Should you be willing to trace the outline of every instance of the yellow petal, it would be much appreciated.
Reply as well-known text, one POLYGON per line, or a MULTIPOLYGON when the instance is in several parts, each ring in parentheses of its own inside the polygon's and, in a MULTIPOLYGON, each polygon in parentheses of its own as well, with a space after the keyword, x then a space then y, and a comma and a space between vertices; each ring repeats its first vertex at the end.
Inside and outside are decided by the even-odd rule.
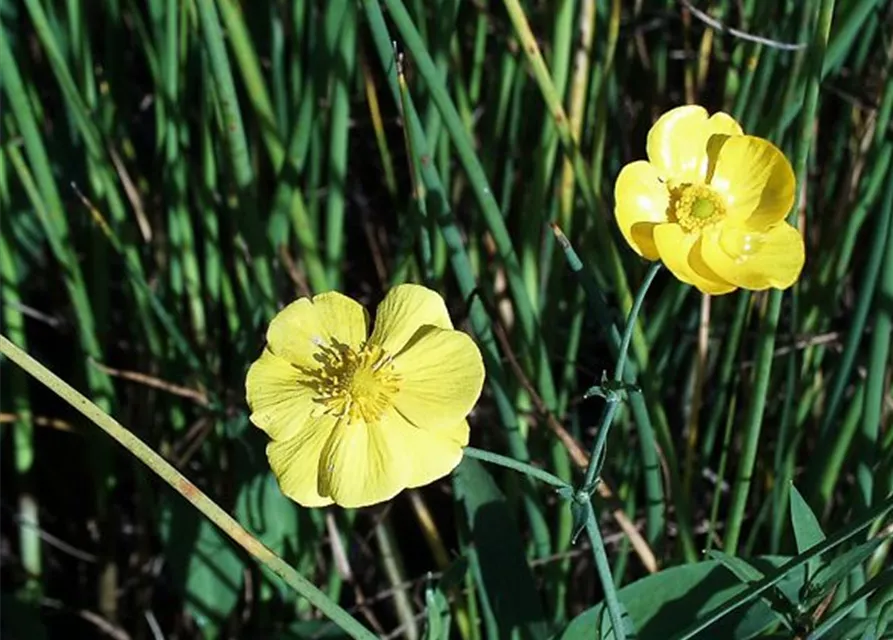
POLYGON ((295 364, 307 367, 319 366, 313 357, 321 344, 329 344, 335 340, 357 349, 364 343, 368 334, 368 313, 359 303, 337 292, 327 292, 310 298, 302 298, 286 306, 272 320, 267 332, 268 347, 274 353, 295 364))
POLYGON ((650 260, 657 260, 658 254, 653 238, 653 229, 656 224, 667 222, 667 210, 669 203, 669 192, 654 166, 645 161, 636 161, 623 167, 615 184, 615 216, 621 231, 628 244, 640 255, 650 260))
POLYGON ((319 468, 323 450, 335 430, 335 418, 326 415, 311 421, 295 438, 283 441, 273 441, 269 443, 266 450, 269 463, 283 493, 290 498, 305 507, 317 507, 332 504, 332 499, 321 494, 319 490, 319 468))
POLYGON ((392 429, 392 421, 386 416, 376 425, 368 425, 362 421, 340 420, 325 446, 319 463, 320 494, 331 497, 336 504, 349 508, 363 507, 388 500, 406 488, 412 464, 399 438, 399 430, 392 429))
POLYGON ((394 371, 400 378, 399 389, 393 400, 397 409, 409 422, 423 429, 439 430, 451 428, 466 417, 480 396, 485 374, 481 353, 469 335, 459 331, 426 327, 418 332, 406 347, 393 360, 394 371))
POLYGON ((250 420, 269 435, 274 440, 284 440, 292 438, 305 426, 316 403, 312 400, 316 394, 300 381, 301 373, 286 360, 265 349, 258 360, 251 365, 246 376, 246 396, 248 405, 251 410, 250 420))
POLYGON ((743 133, 739 124, 728 114, 720 112, 708 117, 707 111, 702 107, 695 105, 676 107, 662 115, 649 131, 647 141, 647 153, 650 161, 664 179, 694 183, 702 182, 706 177, 708 165, 707 150, 707 143, 710 137, 715 134, 735 136, 743 133))
POLYGON ((752 136, 739 136, 726 139, 717 152, 715 166, 711 180, 711 186, 725 197, 727 215, 737 226, 746 225, 757 231, 762 231, 783 220, 793 205, 796 181, 790 162, 778 148, 766 140, 752 136))
POLYGON ((449 474, 460 462, 463 454, 462 447, 468 441, 468 424, 463 420, 459 425, 454 425, 442 433, 421 429, 404 420, 397 413, 388 428, 393 430, 395 436, 399 438, 405 454, 405 460, 410 466, 407 487, 413 488, 429 484, 449 474), (447 432, 452 437, 443 437, 447 432))
POLYGON ((740 287, 753 290, 761 290, 771 287, 786 289, 796 281, 802 270, 805 259, 804 241, 799 231, 787 223, 780 223, 763 233, 725 224, 705 235, 702 250, 702 255, 706 263, 724 279, 740 287))
POLYGON ((391 289, 377 309, 374 330, 368 342, 381 347, 390 354, 397 354, 422 326, 431 325, 445 329, 453 328, 444 300, 438 293, 421 285, 411 284, 401 284, 391 289))
POLYGON ((720 295, 734 290, 735 286, 721 279, 714 273, 697 268, 702 265, 698 262, 692 263, 690 255, 699 238, 698 234, 685 233, 678 224, 666 224, 655 227, 654 236, 660 257, 673 274, 680 280, 696 287, 702 292, 713 295, 720 295))

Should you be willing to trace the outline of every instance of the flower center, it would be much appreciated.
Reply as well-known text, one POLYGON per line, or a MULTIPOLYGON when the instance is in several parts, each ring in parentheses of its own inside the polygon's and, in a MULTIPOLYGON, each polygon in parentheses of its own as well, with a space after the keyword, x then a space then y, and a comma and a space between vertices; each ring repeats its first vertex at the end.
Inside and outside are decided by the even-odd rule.
POLYGON ((721 197, 707 185, 683 183, 677 186, 670 186, 670 203, 669 212, 670 218, 676 222, 686 231, 690 232, 699 230, 718 221, 725 216, 725 205, 721 197))
POLYGON ((336 341, 329 345, 321 345, 318 353, 313 356, 322 365, 312 369, 300 368, 308 377, 305 383, 317 392, 316 402, 322 405, 323 411, 339 417, 345 417, 352 422, 362 419, 368 424, 376 424, 392 404, 393 399, 399 388, 400 376, 394 371, 393 358, 378 345, 365 345, 357 351, 346 345, 336 341))

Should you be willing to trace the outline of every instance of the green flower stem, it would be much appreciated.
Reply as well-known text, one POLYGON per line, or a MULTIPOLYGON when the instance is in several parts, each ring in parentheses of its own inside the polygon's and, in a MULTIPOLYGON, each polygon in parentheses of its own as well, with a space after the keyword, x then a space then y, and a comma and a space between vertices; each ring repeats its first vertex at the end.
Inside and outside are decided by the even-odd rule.
POLYGON ((486 462, 511 469, 524 474, 532 478, 537 479, 558 488, 567 489, 573 489, 570 485, 556 476, 532 465, 509 457, 472 447, 465 447, 464 454, 470 457, 486 462))
MULTIPOLYGON (((613 378, 615 383, 622 384, 629 346, 639 313, 646 294, 663 263, 657 261, 650 266, 642 283, 634 299, 621 340, 616 367, 613 378)), ((620 397, 609 395, 595 442, 591 453, 582 488, 591 494, 594 489, 597 475, 600 470, 607 436, 620 402, 620 397)))
MULTIPOLYGON (((634 394, 630 399, 630 410, 639 432, 641 459, 643 465, 646 503, 646 538, 652 546, 657 540, 664 528, 665 500, 660 462, 658 458, 658 435, 661 435, 663 452, 671 471, 670 478, 674 486, 678 486, 673 471, 673 462, 676 458, 663 412, 655 404, 655 416, 660 434, 656 434, 643 394, 634 394)), ((584 266, 579 256, 561 229, 553 223, 552 230, 570 268, 576 275, 594 314, 597 324, 605 328, 610 352, 615 357, 619 355, 622 337, 592 272, 584 266)), ((693 562, 697 559, 694 542, 694 537, 687 519, 679 518, 680 537, 688 559, 693 562)), ((632 363, 626 369, 626 375, 630 384, 635 378, 636 368, 632 363)), ((647 393, 649 387, 648 377, 643 375, 642 383, 647 393)), ((648 394, 653 403, 653 394, 648 394)), ((643 374, 647 372, 643 367, 643 374)))
POLYGON ((255 538, 197 487, 145 443, 89 400, 5 337, 0 334, 0 352, 60 397, 104 431, 145 464, 251 555, 279 576, 292 588, 352 637, 367 640, 374 640, 375 636, 346 611, 255 538))
MULTIPOLYGON (((596 440, 593 446, 583 482, 576 495, 584 494, 585 514, 585 529, 591 541, 596 567, 605 596, 605 601, 610 616, 615 638, 627 637, 624 630, 622 609, 620 605, 602 538, 591 500, 591 494, 595 491, 597 475, 601 470, 607 436, 621 401, 619 395, 615 392, 608 391, 608 397, 596 440)), ((614 383, 622 384, 627 355, 637 318, 648 290, 663 263, 657 261, 650 266, 642 283, 635 296, 621 340, 617 363, 613 378, 614 383)))
MULTIPOLYGON (((744 425, 744 444, 737 476, 733 489, 730 511, 727 521, 724 551, 733 556, 737 550, 759 444, 774 357, 776 333, 780 316, 783 291, 773 290, 769 295, 769 302, 759 335, 756 350, 753 394, 744 425)), ((822 0, 810 53, 810 75, 804 98, 794 165, 797 184, 802 186, 806 182, 808 159, 813 133, 813 127, 818 109, 822 64, 828 41, 834 5, 834 0, 822 0)), ((799 201, 802 190, 797 188, 795 202, 790 219, 795 222, 794 215, 799 209, 799 201)))
POLYGON ((623 611, 614 584, 612 573, 607 558, 605 546, 591 502, 587 500, 586 505, 587 512, 585 526, 587 534, 591 541, 597 572, 605 594, 605 601, 610 617, 615 640, 625 639, 629 637, 625 632, 625 627, 623 621, 623 611))

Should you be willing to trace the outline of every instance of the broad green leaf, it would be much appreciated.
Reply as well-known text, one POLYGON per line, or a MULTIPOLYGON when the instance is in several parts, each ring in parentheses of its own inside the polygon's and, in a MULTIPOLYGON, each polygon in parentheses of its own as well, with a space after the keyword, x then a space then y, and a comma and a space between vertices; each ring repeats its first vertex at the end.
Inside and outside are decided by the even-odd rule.
POLYGON ((478 561, 470 561, 485 606, 491 610, 501 638, 519 637, 533 640, 547 637, 546 620, 534 579, 527 562, 517 524, 512 517, 504 496, 486 469, 477 460, 465 458, 454 473, 457 500, 461 502, 467 517, 470 536, 478 561))
POLYGON ((827 539, 816 516, 796 487, 792 484, 790 488, 790 507, 792 524, 799 554, 827 539))
MULTIPOLYGON (((820 526, 818 519, 805 500, 793 484, 790 485, 790 510, 792 525, 795 537, 798 553, 802 553, 814 546, 824 541, 826 537, 820 526)), ((817 557, 810 560, 805 569, 808 578, 816 574, 821 558, 817 557)))
POLYGON ((223 625, 237 603, 243 580, 244 563, 230 541, 209 521, 201 516, 179 497, 172 497, 162 506, 161 530, 165 545, 165 557, 174 583, 184 594, 187 608, 206 637, 217 637, 223 625))
POLYGON ((718 550, 712 550, 707 554, 709 558, 718 560, 736 576, 741 582, 752 582, 757 581, 765 577, 763 573, 742 558, 735 557, 718 550))
MULTIPOLYGON (((235 517, 248 531, 278 555, 294 566, 301 568, 296 551, 303 549, 299 542, 299 507, 281 493, 274 476, 268 470, 264 449, 267 439, 255 429, 234 440, 234 465, 236 476, 242 484, 235 503, 235 517)), ((264 574, 269 580, 261 582, 260 600, 265 601, 270 599, 272 587, 278 589, 281 595, 287 598, 290 591, 284 582, 265 569, 264 574)))
MULTIPOLYGON (((714 609, 732 597, 743 591, 747 588, 718 561, 707 561, 669 568, 630 584, 618 592, 638 631, 640 640, 665 640, 684 630, 702 615, 714 609)), ((711 628, 709 638, 720 638, 724 640, 744 640, 755 637, 777 620, 776 614, 762 601, 733 612, 711 628)), ((601 604, 584 612, 572 620, 564 630, 556 636, 556 640, 592 640, 598 620, 607 618, 607 612, 601 604)), ((784 557, 765 557, 752 561, 761 571, 767 574, 789 559, 784 557)), ((780 588, 787 598, 796 593, 800 585, 790 578, 782 581, 780 588)))
MULTIPOLYGON (((266 472, 256 476, 243 485, 236 502, 235 515, 237 520, 253 535, 278 555, 292 562, 287 551, 297 549, 298 521, 298 510, 295 504, 282 494, 272 473, 266 472)), ((270 578, 269 582, 262 583, 261 600, 269 600, 269 583, 279 588, 280 595, 286 597, 290 591, 285 583, 266 569, 264 573, 270 578)))
POLYGON ((243 485, 237 498, 235 511, 237 520, 250 532, 278 555, 283 555, 289 546, 294 547, 296 543, 298 520, 298 510, 295 504, 282 494, 272 473, 266 472, 256 476, 243 485))

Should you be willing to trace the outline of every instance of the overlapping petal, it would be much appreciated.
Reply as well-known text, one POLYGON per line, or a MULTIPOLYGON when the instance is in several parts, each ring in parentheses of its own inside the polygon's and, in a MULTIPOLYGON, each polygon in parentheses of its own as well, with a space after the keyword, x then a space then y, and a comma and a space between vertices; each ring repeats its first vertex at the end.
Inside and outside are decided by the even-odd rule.
POLYGON ((661 177, 667 180, 692 183, 701 182, 706 178, 708 165, 707 144, 710 137, 715 134, 735 136, 743 133, 739 124, 728 114, 719 112, 709 116, 703 107, 696 105, 687 105, 672 109, 661 116, 649 131, 647 139, 647 156, 661 177))
POLYGON ((738 225, 746 225, 752 229, 762 231, 783 220, 793 205, 796 181, 791 165, 783 153, 769 141, 753 136, 737 136, 726 139, 718 150, 710 186, 724 196, 727 216, 738 225))
POLYGON ((727 293, 735 289, 735 285, 721 278, 717 273, 703 268, 696 256, 694 261, 691 255, 700 236, 696 234, 687 233, 677 224, 670 223, 656 226, 654 236, 660 257, 673 274, 681 281, 693 285, 704 293, 715 295, 727 293))
POLYGON ((463 454, 462 449, 467 442, 468 434, 468 425, 464 421, 440 432, 420 428, 408 422, 395 412, 388 425, 399 439, 406 452, 404 463, 409 466, 409 474, 406 480, 406 486, 410 488, 426 485, 448 475, 460 462, 463 454), (455 436, 462 437, 464 441, 457 440, 455 436), (453 437, 446 437, 447 432, 453 437))
POLYGON ((327 292, 310 298, 302 298, 286 306, 272 320, 267 332, 268 348, 274 353, 297 365, 308 367, 315 366, 316 362, 313 357, 321 343, 331 343, 332 339, 356 349, 365 341, 368 334, 369 317, 367 311, 356 301, 337 292, 327 292))
POLYGON ((269 442, 266 451, 269 463, 283 493, 299 504, 306 507, 317 507, 333 504, 333 498, 320 492, 320 481, 319 465, 323 451, 335 431, 336 419, 329 415, 309 420, 305 427, 294 437, 288 440, 269 442))
POLYGON ((740 287, 753 290, 761 290, 771 287, 786 289, 796 281, 802 270, 805 259, 804 239, 797 229, 786 223, 781 223, 763 232, 731 225, 723 225, 706 234, 701 252, 704 260, 720 277, 740 287))
POLYGON ((391 289, 377 309, 374 329, 369 341, 381 347, 386 351, 393 354, 398 353, 421 327, 430 325, 444 329, 452 329, 453 326, 443 298, 436 292, 423 286, 414 284, 402 284, 391 289))
POLYGON ((619 227, 628 244, 640 255, 650 260, 658 260, 658 253, 653 236, 654 226, 667 222, 667 211, 669 203, 669 192, 665 183, 661 181, 659 173, 653 165, 645 161, 636 161, 625 166, 620 173, 615 184, 615 215, 619 227))
POLYGON ((320 457, 318 471, 320 493, 329 497, 341 506, 352 508, 367 506, 388 500, 407 487, 412 463, 410 457, 412 453, 401 438, 401 430, 390 420, 383 420, 375 425, 368 425, 361 421, 339 420, 320 457))
POLYGON ((468 335, 458 331, 440 329, 430 326, 421 330, 393 360, 394 370, 401 378, 399 390, 394 398, 395 407, 408 421, 423 429, 442 430, 455 426, 465 418, 480 396, 485 374, 482 358, 479 350, 468 335))
POLYGON ((301 383, 302 375, 297 368, 284 358, 273 354, 269 349, 265 349, 258 360, 251 365, 246 376, 246 396, 248 405, 251 411, 250 420, 269 435, 274 440, 285 440, 295 437, 299 431, 305 428, 314 406, 312 390, 301 383))

